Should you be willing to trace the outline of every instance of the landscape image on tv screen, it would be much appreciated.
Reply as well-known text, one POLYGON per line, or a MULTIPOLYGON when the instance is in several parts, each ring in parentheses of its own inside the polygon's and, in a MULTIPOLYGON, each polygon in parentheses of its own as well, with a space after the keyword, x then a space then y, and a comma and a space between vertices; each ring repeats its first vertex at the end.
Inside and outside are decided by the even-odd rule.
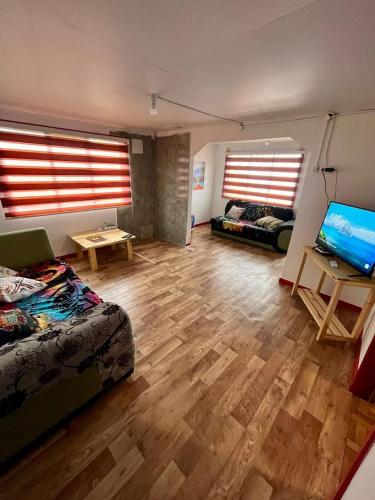
POLYGON ((317 243, 323 246, 352 265, 363 273, 368 275, 372 273, 375 260, 375 212, 333 202, 331 202, 328 209, 317 239, 317 243))

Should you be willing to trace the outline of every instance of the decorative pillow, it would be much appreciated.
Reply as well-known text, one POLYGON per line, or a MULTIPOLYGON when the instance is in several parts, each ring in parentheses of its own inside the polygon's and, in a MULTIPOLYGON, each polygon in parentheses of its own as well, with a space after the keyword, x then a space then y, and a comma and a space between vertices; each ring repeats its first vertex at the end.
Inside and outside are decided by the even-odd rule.
POLYGON ((234 205, 233 205, 229 211, 224 215, 227 217, 235 220, 239 220, 241 216, 245 210, 245 208, 238 207, 234 205))
POLYGON ((255 225, 261 227, 266 228, 264 229, 274 230, 281 225, 285 221, 276 218, 272 216, 267 216, 259 219, 255 222, 255 225))
POLYGON ((0 302, 14 302, 24 298, 30 296, 46 287, 46 284, 32 279, 16 276, 18 277, 10 276, 12 277, 0 278, 0 302))
POLYGON ((12 276, 16 276, 18 273, 18 272, 9 268, 0 265, 0 278, 12 276))
POLYGON ((18 308, 7 310, 0 312, 0 347, 7 343, 27 337, 37 330, 38 322, 30 316, 27 312, 18 308))

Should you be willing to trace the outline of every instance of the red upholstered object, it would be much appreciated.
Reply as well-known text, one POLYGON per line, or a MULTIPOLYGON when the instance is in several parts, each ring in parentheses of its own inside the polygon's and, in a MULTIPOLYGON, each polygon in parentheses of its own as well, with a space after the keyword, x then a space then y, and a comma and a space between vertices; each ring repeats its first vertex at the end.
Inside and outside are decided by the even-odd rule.
POLYGON ((375 391, 375 336, 371 342, 369 347, 364 357, 360 366, 358 366, 358 358, 356 363, 355 372, 353 380, 350 386, 350 391, 357 396, 363 399, 369 400, 375 391))

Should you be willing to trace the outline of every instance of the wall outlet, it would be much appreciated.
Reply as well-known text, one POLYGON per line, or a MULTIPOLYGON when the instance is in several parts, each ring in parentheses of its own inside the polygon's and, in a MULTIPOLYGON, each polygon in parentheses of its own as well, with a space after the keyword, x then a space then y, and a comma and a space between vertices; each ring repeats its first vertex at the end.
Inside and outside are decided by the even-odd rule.
POLYGON ((140 238, 141 240, 146 239, 153 238, 154 234, 154 228, 152 224, 150 224, 146 225, 140 226, 140 238))

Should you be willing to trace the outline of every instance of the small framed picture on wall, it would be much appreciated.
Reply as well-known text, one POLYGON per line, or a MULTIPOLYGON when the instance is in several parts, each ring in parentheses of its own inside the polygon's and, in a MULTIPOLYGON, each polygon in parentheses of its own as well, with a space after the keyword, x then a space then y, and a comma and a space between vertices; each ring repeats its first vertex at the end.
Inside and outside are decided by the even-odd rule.
POLYGON ((197 161, 198 162, 194 162, 193 171, 193 176, 192 189, 195 190, 203 190, 204 188, 205 174, 205 162, 201 162, 197 161))

